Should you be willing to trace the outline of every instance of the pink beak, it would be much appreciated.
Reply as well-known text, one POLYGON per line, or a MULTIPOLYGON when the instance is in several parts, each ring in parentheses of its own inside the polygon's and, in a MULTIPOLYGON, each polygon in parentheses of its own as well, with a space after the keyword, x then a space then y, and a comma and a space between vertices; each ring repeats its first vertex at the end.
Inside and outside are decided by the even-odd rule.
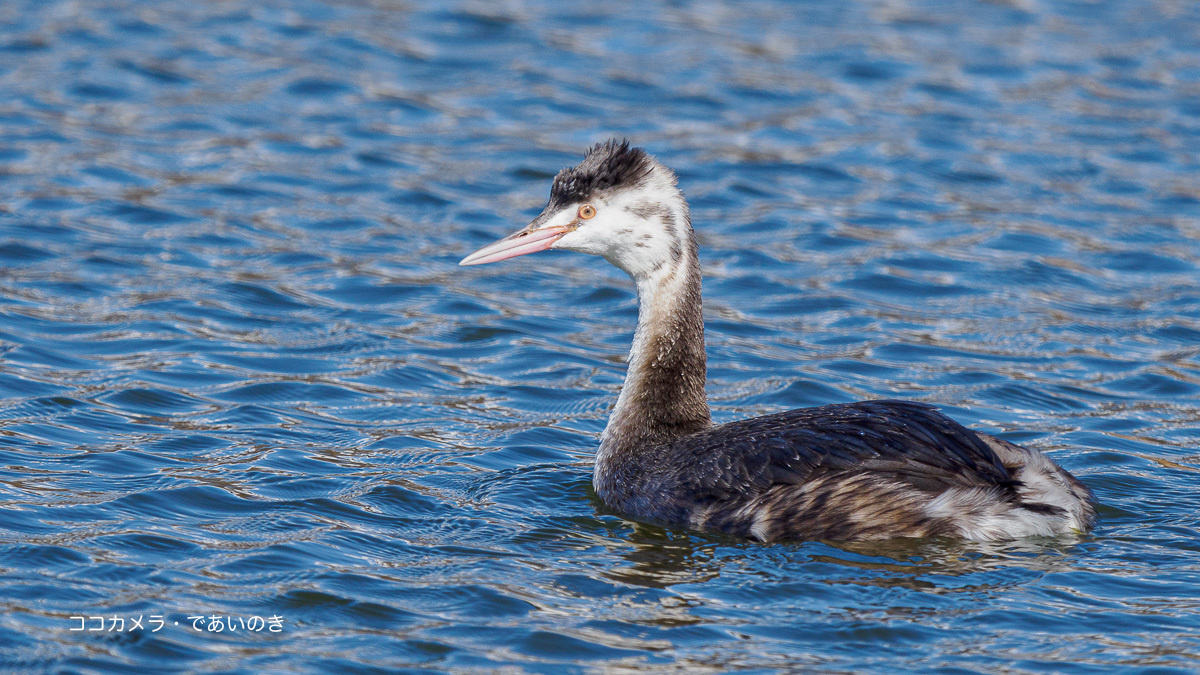
POLYGON ((532 225, 523 229, 478 250, 461 260, 459 264, 464 266, 491 263, 548 249, 561 237, 572 230, 566 226, 558 226, 535 229, 532 225))

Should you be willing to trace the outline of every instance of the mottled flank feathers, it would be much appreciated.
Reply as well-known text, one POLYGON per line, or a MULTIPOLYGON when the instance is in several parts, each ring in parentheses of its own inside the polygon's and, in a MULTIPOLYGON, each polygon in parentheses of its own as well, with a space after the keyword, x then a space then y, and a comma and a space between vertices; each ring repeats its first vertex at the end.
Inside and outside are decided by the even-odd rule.
POLYGON ((562 169, 554 179, 551 190, 550 205, 556 207, 587 201, 606 191, 622 188, 633 188, 646 178, 653 167, 653 160, 640 148, 630 147, 628 141, 617 142, 614 138, 604 143, 597 144, 589 149, 583 161, 578 166, 562 169))
POLYGON ((906 401, 870 401, 795 410, 726 424, 677 438, 654 448, 642 447, 612 458, 608 466, 621 466, 598 489, 607 503, 621 511, 664 524, 720 531, 766 541, 789 539, 863 540, 896 537, 951 536, 987 540, 1088 530, 1095 518, 1089 490, 1043 455, 965 428, 930 406, 906 401))

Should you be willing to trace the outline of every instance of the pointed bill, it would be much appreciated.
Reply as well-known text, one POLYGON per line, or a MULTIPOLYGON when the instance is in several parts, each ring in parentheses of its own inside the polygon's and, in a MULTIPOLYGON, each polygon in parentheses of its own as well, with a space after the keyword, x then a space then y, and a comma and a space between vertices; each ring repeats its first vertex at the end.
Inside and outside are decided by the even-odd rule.
POLYGON ((535 229, 536 222, 523 229, 480 249, 461 260, 459 264, 464 266, 486 264, 548 249, 560 238, 569 232, 570 228, 566 226, 554 226, 535 229))

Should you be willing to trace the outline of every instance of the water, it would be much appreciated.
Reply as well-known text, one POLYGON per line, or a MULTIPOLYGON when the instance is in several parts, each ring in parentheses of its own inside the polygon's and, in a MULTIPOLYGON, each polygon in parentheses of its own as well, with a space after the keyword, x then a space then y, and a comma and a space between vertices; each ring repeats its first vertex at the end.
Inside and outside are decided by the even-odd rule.
POLYGON ((160 2, 11 0, 0 6, 0 657, 4 669, 71 672, 476 670, 566 671, 982 670, 1106 672, 1115 668, 1200 669, 1200 358, 1200 8, 1184 1, 1071 2, 637 3, 160 2), (802 406, 883 396, 934 402, 965 424, 1044 450, 1096 490, 1103 520, 1091 536, 986 546, 948 541, 769 545, 635 524, 606 511, 590 490, 590 460, 621 380, 636 309, 629 281, 601 260, 557 251, 480 268, 457 268, 462 255, 524 224, 543 205, 553 173, 608 136, 627 136, 676 169, 692 205, 704 269, 711 398, 718 421, 802 406))

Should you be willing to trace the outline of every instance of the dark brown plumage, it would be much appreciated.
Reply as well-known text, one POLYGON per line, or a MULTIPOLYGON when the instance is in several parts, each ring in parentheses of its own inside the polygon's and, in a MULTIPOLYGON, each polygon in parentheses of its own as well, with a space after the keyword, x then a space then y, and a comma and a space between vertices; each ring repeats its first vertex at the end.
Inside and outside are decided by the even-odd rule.
MULTIPOLYGON (((610 506, 662 524, 689 526, 769 539, 852 539, 953 534, 953 524, 923 513, 923 504, 950 488, 985 488, 994 491, 996 498, 1019 505, 1018 482, 979 434, 956 423, 930 406, 911 402, 883 400, 801 409, 738 421, 685 435, 642 452, 630 447, 613 458, 612 463, 621 468, 605 477, 602 489, 610 506)), ((1063 509, 1049 504, 1035 504, 1032 509, 1059 515, 1063 509)))

